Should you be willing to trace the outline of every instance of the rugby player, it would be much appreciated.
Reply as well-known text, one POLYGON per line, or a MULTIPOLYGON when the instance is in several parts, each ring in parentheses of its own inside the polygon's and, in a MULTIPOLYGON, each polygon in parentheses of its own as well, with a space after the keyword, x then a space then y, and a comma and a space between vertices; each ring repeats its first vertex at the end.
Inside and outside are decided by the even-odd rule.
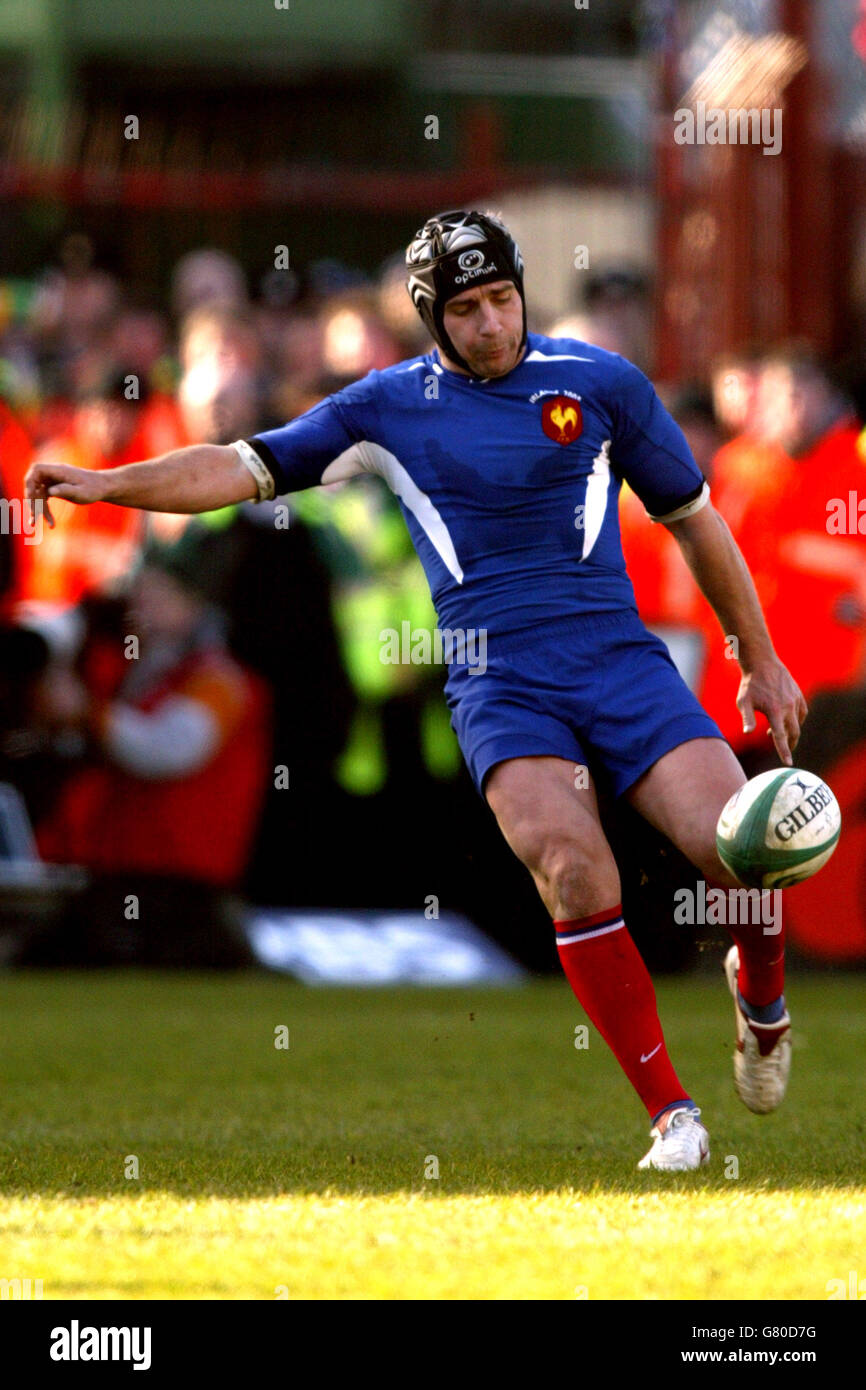
MULTIPOLYGON (((462 209, 432 217, 407 250, 408 290, 436 346, 429 353, 366 376, 286 425, 227 446, 195 445, 152 460, 99 472, 40 462, 27 475, 27 495, 50 506, 52 497, 189 514, 376 472, 396 494, 430 585, 441 631, 465 635, 444 687, 453 725, 475 784, 490 806, 508 844, 530 872, 553 921, 563 969, 582 1007, 614 1053, 650 1115, 652 1145, 638 1166, 674 1171, 701 1167, 709 1158, 708 1136, 693 1098, 668 1057, 651 980, 622 918, 619 874, 600 822, 595 785, 600 778, 678 846, 709 881, 721 887, 737 886, 716 855, 715 826, 722 806, 746 778, 731 748, 680 677, 664 646, 639 620, 619 538, 618 492, 625 478, 652 517, 671 531, 728 638, 735 637, 742 677, 736 702, 746 728, 754 728, 756 710, 766 715, 778 755, 789 766, 806 710, 803 695, 775 654, 749 573, 682 435, 645 376, 625 359, 582 342, 527 333, 521 254, 506 227, 493 215, 462 209), (484 665, 469 661, 469 634, 485 635, 484 665)), ((790 1064, 790 1019, 784 1001, 782 934, 765 934, 761 923, 734 926, 726 966, 736 1014, 735 1083, 744 1103, 757 1113, 773 1110, 783 1098, 790 1064)))

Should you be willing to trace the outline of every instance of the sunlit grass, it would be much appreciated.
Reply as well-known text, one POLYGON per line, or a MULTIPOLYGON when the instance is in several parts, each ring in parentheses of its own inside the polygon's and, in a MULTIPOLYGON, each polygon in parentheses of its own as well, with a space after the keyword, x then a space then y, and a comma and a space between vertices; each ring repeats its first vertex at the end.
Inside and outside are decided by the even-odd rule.
POLYGON ((593 1030, 588 1050, 574 1048, 575 1026, 584 1019, 563 981, 547 981, 510 991, 308 991, 270 976, 18 975, 0 979, 5 1034, 0 1149, 0 1277, 42 1278, 45 1298, 289 1298, 824 1299, 828 1281, 866 1273, 866 1173, 862 1063, 866 1038, 866 978, 796 977, 787 992, 797 1028, 790 1098, 774 1116, 753 1117, 740 1106, 731 1087, 732 1008, 719 970, 718 979, 664 980, 658 994, 672 1056, 711 1129, 712 1163, 698 1174, 639 1173, 634 1166, 649 1145, 647 1117, 593 1030), (274 1047, 280 1025, 289 1028, 289 1049, 274 1047))

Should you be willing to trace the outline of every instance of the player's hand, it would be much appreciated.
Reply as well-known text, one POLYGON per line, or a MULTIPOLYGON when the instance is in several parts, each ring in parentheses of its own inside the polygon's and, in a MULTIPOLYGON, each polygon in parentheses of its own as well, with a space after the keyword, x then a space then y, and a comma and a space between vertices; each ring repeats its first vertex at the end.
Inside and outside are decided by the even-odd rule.
POLYGON ((754 667, 742 677, 736 703, 743 719, 743 732, 752 732, 756 726, 755 711, 763 713, 769 722, 768 736, 772 736, 779 758, 789 766, 793 765, 792 754, 799 740, 801 727, 809 709, 801 691, 787 670, 775 656, 754 667))
POLYGON ((47 463, 35 463, 29 469, 25 479, 25 497, 30 500, 34 517, 38 510, 35 504, 41 501, 44 515, 50 527, 55 525, 48 499, 52 497, 62 498, 78 504, 87 504, 102 500, 105 496, 105 480, 97 470, 82 469, 71 465, 47 463))

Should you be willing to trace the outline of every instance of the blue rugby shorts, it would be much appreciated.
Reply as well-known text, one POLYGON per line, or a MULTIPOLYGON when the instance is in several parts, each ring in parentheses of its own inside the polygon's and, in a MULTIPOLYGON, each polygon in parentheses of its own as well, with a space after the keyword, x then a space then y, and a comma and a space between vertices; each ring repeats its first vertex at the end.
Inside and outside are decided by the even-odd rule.
POLYGON ((483 795, 486 775, 500 761, 523 756, 556 756, 589 768, 594 778, 604 779, 615 796, 621 796, 663 755, 689 739, 724 736, 681 678, 663 642, 648 631, 633 610, 565 618, 522 632, 488 639, 485 663, 450 665, 445 690, 453 727, 477 790, 483 795))

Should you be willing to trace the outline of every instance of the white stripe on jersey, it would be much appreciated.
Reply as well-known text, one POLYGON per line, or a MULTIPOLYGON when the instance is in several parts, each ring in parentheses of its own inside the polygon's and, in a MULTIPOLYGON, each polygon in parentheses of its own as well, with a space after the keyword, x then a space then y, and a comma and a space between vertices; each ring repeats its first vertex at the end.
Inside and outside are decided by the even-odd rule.
MULTIPOLYGON (((450 533, 441 515, 428 496, 420 489, 394 454, 375 442, 364 440, 358 442, 347 454, 357 450, 363 467, 366 471, 378 474, 384 479, 392 491, 415 517, 457 583, 462 585, 464 576, 450 533)), ((330 480, 326 477, 333 463, 323 476, 323 481, 330 480)))
POLYGON ((362 474, 365 470, 365 464, 358 444, 353 444, 330 462, 326 467, 320 479, 320 484, 326 484, 345 481, 362 474))
POLYGON ((594 458, 592 473, 588 476, 585 499, 584 534, 582 560, 588 556, 600 534, 606 513, 610 478, 610 465, 609 452, 612 440, 605 440, 598 455, 594 458))
POLYGON ((544 354, 536 348, 527 354, 523 361, 528 362, 545 362, 565 360, 569 360, 589 362, 594 362, 598 359, 587 357, 568 354, 544 354))

